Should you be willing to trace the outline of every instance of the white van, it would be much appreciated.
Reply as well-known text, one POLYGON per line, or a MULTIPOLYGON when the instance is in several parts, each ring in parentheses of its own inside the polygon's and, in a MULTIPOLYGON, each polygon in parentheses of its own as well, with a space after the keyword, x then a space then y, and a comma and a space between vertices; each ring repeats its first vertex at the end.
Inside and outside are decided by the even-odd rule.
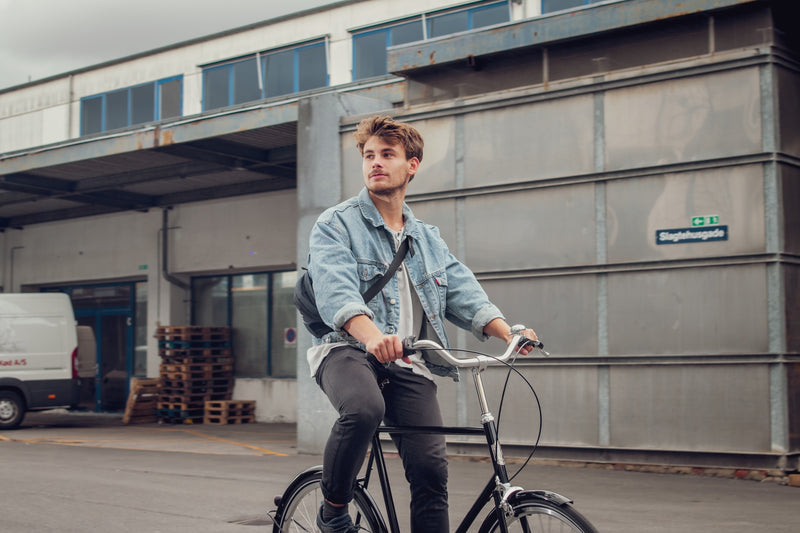
POLYGON ((62 407, 75 407, 78 403, 79 386, 78 363, 78 341, 75 316, 68 295, 60 293, 22 293, 18 294, 0 294, 0 429, 13 428, 20 424, 26 411, 39 410, 62 407))

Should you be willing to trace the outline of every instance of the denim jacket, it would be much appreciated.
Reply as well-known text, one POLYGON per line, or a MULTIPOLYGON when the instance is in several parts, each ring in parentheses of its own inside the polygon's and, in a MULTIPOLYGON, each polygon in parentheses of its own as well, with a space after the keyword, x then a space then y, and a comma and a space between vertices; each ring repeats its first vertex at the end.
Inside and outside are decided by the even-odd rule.
MULTIPOLYGON (((359 195, 327 210, 321 214, 311 232, 309 267, 320 317, 335 330, 321 339, 314 339, 314 344, 341 342, 360 344, 342 329, 347 320, 361 314, 369 316, 384 334, 396 334, 399 320, 399 291, 397 279, 393 277, 369 303, 364 303, 361 294, 387 271, 395 252, 393 236, 364 187, 359 195)), ((451 254, 437 228, 416 219, 408 206, 404 203, 403 212, 405 220, 404 235, 410 238, 410 249, 403 261, 424 310, 428 335, 434 332, 443 346, 449 346, 444 323, 445 318, 462 328, 471 331, 480 340, 486 339, 483 329, 492 319, 503 317, 499 309, 493 305, 471 271, 451 254)), ((457 370, 433 354, 423 354, 426 364, 433 373, 458 378, 457 370)))

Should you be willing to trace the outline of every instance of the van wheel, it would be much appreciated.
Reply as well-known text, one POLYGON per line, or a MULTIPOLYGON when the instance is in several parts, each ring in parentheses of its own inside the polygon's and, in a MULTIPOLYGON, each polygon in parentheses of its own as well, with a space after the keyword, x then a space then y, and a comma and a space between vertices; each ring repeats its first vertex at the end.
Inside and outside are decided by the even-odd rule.
POLYGON ((21 397, 16 392, 5 390, 0 391, 0 429, 8 429, 17 427, 21 423, 25 410, 21 397))

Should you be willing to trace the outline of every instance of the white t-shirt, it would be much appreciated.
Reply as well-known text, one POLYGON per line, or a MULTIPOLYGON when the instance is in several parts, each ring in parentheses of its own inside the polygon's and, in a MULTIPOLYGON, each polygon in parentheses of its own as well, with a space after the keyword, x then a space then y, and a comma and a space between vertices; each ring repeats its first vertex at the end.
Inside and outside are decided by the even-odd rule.
MULTIPOLYGON (((397 335, 402 339, 411 336, 418 336, 421 330, 424 312, 416 291, 412 290, 411 281, 405 265, 401 263, 395 274, 398 281, 400 314, 397 335)), ((314 377, 321 362, 334 348, 347 345, 346 343, 326 343, 313 346, 307 351, 307 359, 309 364, 311 377, 314 377)), ((433 380, 432 374, 418 353, 410 356, 411 364, 398 360, 393 363, 401 367, 410 368, 415 373, 433 380)), ((401 243, 403 232, 392 231, 397 249, 401 243)))

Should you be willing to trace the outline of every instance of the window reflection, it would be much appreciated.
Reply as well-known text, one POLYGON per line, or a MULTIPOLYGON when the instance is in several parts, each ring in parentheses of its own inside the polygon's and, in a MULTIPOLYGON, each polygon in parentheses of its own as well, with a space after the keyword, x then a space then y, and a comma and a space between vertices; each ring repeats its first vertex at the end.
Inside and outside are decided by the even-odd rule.
POLYGON ((296 277, 296 271, 269 273, 252 273, 192 279, 193 325, 231 326, 232 342, 236 376, 245 378, 272 377, 296 377, 296 314, 292 299, 296 277))

